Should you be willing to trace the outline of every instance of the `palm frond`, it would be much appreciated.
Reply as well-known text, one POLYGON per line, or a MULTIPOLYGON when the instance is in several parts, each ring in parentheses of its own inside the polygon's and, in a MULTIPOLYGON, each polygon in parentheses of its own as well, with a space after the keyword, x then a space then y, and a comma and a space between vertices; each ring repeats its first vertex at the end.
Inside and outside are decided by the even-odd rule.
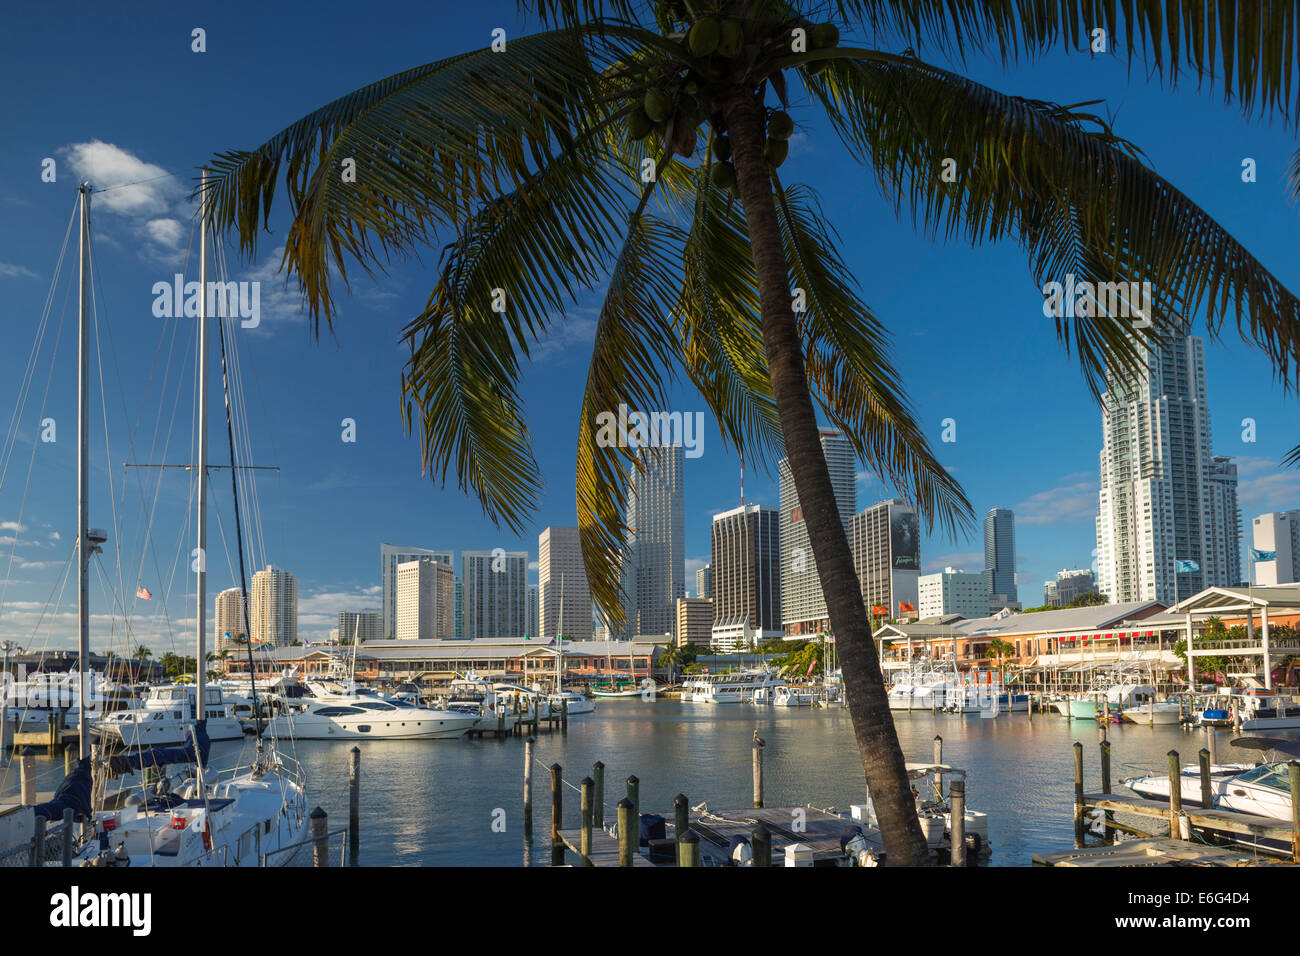
POLYGON ((1282 467, 1296 467, 1300 466, 1300 444, 1289 451, 1284 457, 1281 462, 1282 467))
POLYGON ((1014 0, 834 0, 839 21, 866 31, 878 45, 899 41, 918 50, 932 49, 961 58, 973 51, 998 54, 1004 64, 1041 53, 1063 42, 1069 49, 1090 51, 1095 28, 1105 30, 1105 54, 1124 58, 1130 65, 1150 63, 1160 77, 1172 85, 1187 73, 1221 88, 1227 101, 1238 100, 1244 113, 1276 111, 1294 124, 1300 117, 1300 8, 1292 2, 1257 0, 1014 0))
POLYGON ((1172 331, 1182 332, 1201 308, 1210 334, 1217 337, 1231 314, 1241 335, 1268 354, 1284 387, 1293 388, 1300 373, 1300 302, 1212 217, 1142 162, 1139 152, 1118 136, 1098 117, 1069 107, 1008 96, 908 56, 837 63, 806 82, 850 150, 871 164, 899 211, 909 209, 914 222, 928 234, 979 242, 1010 237, 1026 248, 1039 287, 1048 282, 1151 283, 1152 327, 1099 315, 1056 316, 1057 335, 1068 349, 1072 341, 1090 388, 1098 397, 1105 388, 1107 363, 1124 373, 1137 367, 1142 347, 1172 331), (954 162, 956 182, 942 180, 945 158, 954 162))
POLYGON ((852 274, 837 252, 835 240, 811 191, 797 185, 785 190, 773 173, 778 217, 793 285, 805 293, 807 309, 796 314, 805 344, 806 373, 823 412, 846 436, 861 461, 908 498, 931 529, 937 524, 952 536, 973 526, 973 510, 960 486, 934 456, 921 425, 915 419, 900 378, 889 356, 889 335, 867 306, 859 300, 848 277, 852 274))
POLYGON ((654 188, 648 188, 642 201, 630 218, 625 243, 614 265, 606 295, 599 314, 579 424, 576 478, 576 508, 585 568, 594 601, 616 630, 625 620, 620 572, 620 555, 628 529, 624 522, 624 495, 629 467, 637 467, 637 452, 621 440, 605 441, 597 417, 603 413, 617 417, 622 404, 632 411, 650 412, 666 405, 665 381, 681 361, 681 350, 663 305, 674 300, 680 280, 676 265, 684 239, 680 228, 644 212, 654 188))

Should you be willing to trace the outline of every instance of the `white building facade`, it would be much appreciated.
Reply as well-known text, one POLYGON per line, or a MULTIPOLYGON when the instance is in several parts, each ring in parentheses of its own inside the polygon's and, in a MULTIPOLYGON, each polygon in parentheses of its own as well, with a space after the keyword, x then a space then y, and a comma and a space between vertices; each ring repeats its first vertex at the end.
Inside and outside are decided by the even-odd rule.
POLYGON ((988 596, 986 577, 983 573, 971 573, 948 567, 941 572, 918 576, 917 580, 918 590, 918 610, 920 618, 957 614, 968 619, 978 619, 988 614, 988 596))

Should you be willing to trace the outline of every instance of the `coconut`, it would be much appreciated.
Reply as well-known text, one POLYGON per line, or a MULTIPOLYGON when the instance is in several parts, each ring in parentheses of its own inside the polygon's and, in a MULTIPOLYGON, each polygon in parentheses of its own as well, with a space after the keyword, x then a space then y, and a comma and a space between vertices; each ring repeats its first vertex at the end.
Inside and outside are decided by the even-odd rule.
POLYGON ((794 130, 794 124, 789 114, 783 111, 776 111, 770 118, 768 124, 768 135, 774 140, 787 140, 792 134, 794 130))
POLYGON ((712 145, 712 151, 715 158, 720 161, 725 162, 729 160, 731 156, 731 145, 728 137, 724 135, 720 136, 716 136, 712 145))
POLYGON ((718 48, 722 35, 722 24, 717 18, 707 17, 699 20, 691 28, 688 35, 688 44, 692 55, 699 57, 706 57, 712 55, 718 48))
POLYGON ((630 116, 628 120, 628 134, 634 140, 644 139, 652 130, 654 125, 649 116, 641 109, 637 109, 630 116))
POLYGON ((651 88, 645 95, 643 104, 645 112, 653 123, 660 123, 666 120, 672 111, 672 100, 668 93, 658 88, 651 88))
POLYGON ((771 139, 767 141, 764 151, 764 156, 768 163, 774 167, 780 167, 788 156, 789 148, 789 143, 787 140, 771 139))
POLYGON ((813 49, 828 49, 836 47, 839 41, 839 29, 832 23, 827 22, 815 25, 812 30, 811 37, 813 49))
POLYGON ((724 162, 713 165, 711 173, 711 181, 714 186, 721 189, 734 189, 736 182, 736 176, 734 166, 729 163, 724 162))
POLYGON ((743 27, 740 20, 729 18, 722 22, 721 29, 721 38, 717 50, 720 55, 727 58, 733 58, 739 56, 743 49, 744 42, 743 27))

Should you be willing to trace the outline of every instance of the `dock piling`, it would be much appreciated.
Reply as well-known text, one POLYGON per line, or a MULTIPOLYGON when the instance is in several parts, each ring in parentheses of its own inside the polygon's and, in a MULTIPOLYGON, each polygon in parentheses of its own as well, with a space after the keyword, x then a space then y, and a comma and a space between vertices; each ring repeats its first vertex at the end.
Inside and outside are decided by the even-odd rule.
POLYGON ((594 782, 589 776, 582 780, 580 785, 581 799, 581 835, 580 840, 581 866, 586 867, 594 866, 590 859, 592 840, 594 782))
POLYGON ((604 830, 604 766, 603 762, 598 760, 594 763, 592 776, 595 784, 594 795, 594 827, 604 830))
POLYGON ((1112 794, 1111 783, 1111 743, 1107 740, 1103 740, 1100 744, 1100 755, 1102 786, 1102 794, 1112 794))
POLYGON ((965 781, 959 778, 951 781, 949 785, 950 815, 950 862, 953 867, 965 867, 965 781))
POLYGON ((47 823, 44 817, 36 817, 34 822, 33 861, 33 866, 44 866, 46 851, 46 839, 47 823))
POLYGON ((639 792, 639 779, 634 775, 629 775, 626 781, 626 793, 627 799, 631 802, 633 810, 633 818, 638 830, 638 842, 639 840, 639 823, 640 815, 639 792))
POLYGON ((35 751, 28 745, 23 750, 20 757, 20 784, 21 802, 23 806, 34 806, 36 802, 35 796, 36 792, 35 785, 35 751))
POLYGON ((1176 750, 1171 750, 1167 753, 1170 786, 1169 791, 1170 838, 1176 840, 1182 839, 1182 830, 1180 820, 1182 812, 1181 773, 1180 756, 1176 750))
POLYGON ((328 840, 328 824, 327 813, 322 807, 318 806, 309 814, 311 839, 313 843, 313 868, 323 868, 329 866, 328 840))
MULTIPOLYGON (((933 763, 937 765, 942 765, 943 761, 943 739, 941 735, 936 735, 933 739, 933 763)), ((937 772, 934 776, 934 799, 936 803, 942 802, 942 775, 937 772)))
POLYGON ((1293 760, 1288 763, 1289 781, 1292 809, 1292 851, 1294 863, 1300 863, 1300 762, 1293 760))
POLYGON ((1201 801, 1202 807, 1209 809, 1213 807, 1213 802, 1211 784, 1211 763, 1209 751, 1203 747, 1198 754, 1201 801))
POLYGON ((700 857, 699 836, 692 831, 688 831, 683 837, 678 847, 678 867, 700 867, 700 857))
POLYGON ((568 698, 561 698, 561 730, 563 734, 567 734, 568 726, 568 698))
POLYGON ((674 832, 676 847, 679 853, 683 835, 689 830, 689 806, 687 797, 680 793, 674 799, 674 832))
POLYGON ((1074 765, 1074 828, 1076 849, 1084 846, 1084 801, 1083 778, 1083 750, 1081 742, 1076 741, 1073 745, 1074 765))
POLYGON ((639 838, 639 832, 633 832, 633 803, 626 797, 617 803, 617 817, 619 852, 619 867, 631 867, 639 838))
POLYGON ((752 832, 751 841, 753 857, 753 865, 757 867, 771 867, 771 853, 772 849, 771 842, 771 833, 764 824, 759 823, 752 832))
POLYGON ((762 808, 764 804, 763 765, 763 747, 759 742, 756 735, 752 749, 753 755, 753 799, 755 808, 762 808))
POLYGON ((1209 758, 1211 766, 1217 765, 1217 731, 1215 727, 1207 725, 1205 729, 1206 745, 1209 754, 1209 758))
POLYGON ((560 837, 560 831, 562 827, 563 805, 563 792, 562 769, 560 764, 555 763, 550 766, 550 779, 552 806, 551 839, 552 849, 551 866, 563 866, 564 858, 564 845, 560 837))
POLYGON ((531 836, 533 819, 532 770, 534 761, 533 756, 535 742, 534 737, 530 736, 525 739, 524 754, 523 807, 523 823, 526 838, 531 836))
POLYGON ((361 752, 359 746, 354 746, 350 752, 349 772, 349 863, 353 866, 357 865, 359 853, 359 811, 360 789, 360 766, 361 752))

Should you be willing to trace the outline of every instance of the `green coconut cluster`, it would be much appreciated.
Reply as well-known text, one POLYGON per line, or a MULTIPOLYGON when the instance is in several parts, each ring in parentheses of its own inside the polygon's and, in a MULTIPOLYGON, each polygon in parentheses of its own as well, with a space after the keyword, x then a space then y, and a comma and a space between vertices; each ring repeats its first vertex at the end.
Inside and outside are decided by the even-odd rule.
MULTIPOLYGON (((627 119, 627 134, 636 141, 652 137, 662 142, 666 151, 686 157, 693 155, 699 126, 707 120, 713 127, 711 180, 715 186, 730 190, 735 188, 735 171, 731 161, 731 147, 716 90, 725 82, 734 79, 746 80, 755 63, 789 54, 793 28, 805 29, 810 50, 831 49, 839 44, 839 29, 832 23, 814 24, 805 20, 766 14, 757 9, 748 19, 710 15, 691 19, 680 17, 685 31, 669 35, 682 41, 690 62, 668 60, 644 64, 634 73, 632 87, 641 97, 627 119)), ((787 112, 775 110, 768 118, 764 157, 771 166, 778 167, 786 160, 795 124, 787 112)), ((830 61, 814 60, 804 68, 811 73, 820 72, 830 61)))

